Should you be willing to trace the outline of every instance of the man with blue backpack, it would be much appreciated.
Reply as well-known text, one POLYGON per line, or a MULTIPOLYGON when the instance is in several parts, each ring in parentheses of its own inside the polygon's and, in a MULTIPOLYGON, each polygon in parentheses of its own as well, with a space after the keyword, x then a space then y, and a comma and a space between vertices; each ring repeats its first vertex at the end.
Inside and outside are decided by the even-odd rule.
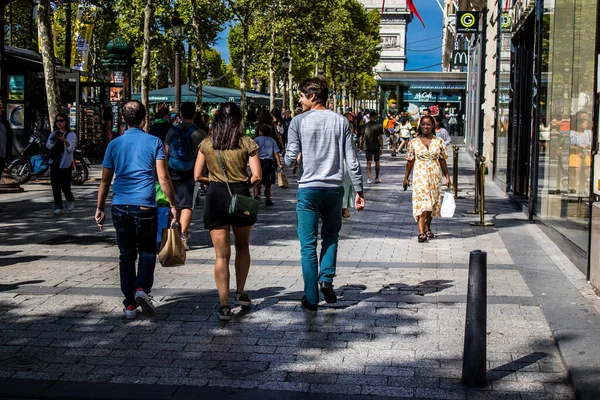
POLYGON ((181 212, 180 217, 180 221, 182 232, 182 239, 186 250, 189 250, 189 229, 192 217, 192 211, 194 203, 194 167, 199 145, 208 134, 192 123, 196 112, 195 103, 187 102, 181 104, 181 115, 183 122, 182 122, 168 131, 165 141, 165 152, 168 162, 169 171, 173 185, 177 202, 176 206, 181 212))

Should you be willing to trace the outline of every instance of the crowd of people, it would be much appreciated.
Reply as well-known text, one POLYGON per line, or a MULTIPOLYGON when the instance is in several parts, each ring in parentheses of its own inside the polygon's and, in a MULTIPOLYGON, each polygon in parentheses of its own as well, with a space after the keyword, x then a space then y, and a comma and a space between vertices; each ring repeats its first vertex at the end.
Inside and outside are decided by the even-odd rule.
MULTIPOLYGON (((189 248, 189 230, 198 187, 207 188, 203 210, 203 227, 209 231, 215 254, 214 276, 219 298, 218 316, 222 321, 232 318, 232 308, 229 302, 230 283, 231 233, 235 250, 235 304, 242 307, 251 307, 252 301, 244 289, 250 269, 250 237, 257 214, 231 212, 233 199, 260 200, 261 185, 265 190, 266 206, 272 206, 271 190, 275 170, 285 166, 298 168, 298 186, 296 208, 297 232, 301 247, 301 262, 304 285, 303 308, 312 311, 318 310, 319 292, 329 304, 338 301, 332 284, 336 273, 337 250, 342 219, 350 217, 349 208, 361 211, 365 206, 363 179, 356 142, 367 158, 367 183, 380 182, 380 160, 387 131, 377 120, 377 113, 370 112, 366 121, 360 113, 349 118, 328 108, 328 86, 322 78, 308 78, 299 85, 301 109, 293 119, 289 111, 264 111, 258 116, 253 137, 246 134, 243 113, 235 103, 224 103, 209 121, 195 110, 195 104, 185 102, 181 107, 181 122, 173 126, 168 110, 160 110, 147 135, 144 131, 147 110, 139 101, 125 103, 123 116, 128 128, 123 135, 110 142, 105 155, 95 217, 100 230, 104 226, 106 201, 114 177, 111 213, 120 253, 119 265, 125 317, 135 319, 139 306, 145 315, 152 316, 155 312, 151 294, 156 257, 157 211, 155 198, 158 186, 170 204, 172 218, 180 222, 183 243, 189 248), (317 254, 320 221, 321 249, 317 254), (371 174, 371 164, 375 161, 375 178, 371 174), (135 262, 139 258, 137 272, 135 262)), ((436 137, 437 122, 430 116, 423 116, 415 130, 402 115, 398 122, 394 152, 406 150, 408 161, 404 183, 405 189, 413 169, 413 215, 419 226, 418 242, 424 242, 434 237, 431 227, 432 218, 439 216, 442 196, 442 176, 446 176, 446 185, 450 186, 445 139, 436 137)))

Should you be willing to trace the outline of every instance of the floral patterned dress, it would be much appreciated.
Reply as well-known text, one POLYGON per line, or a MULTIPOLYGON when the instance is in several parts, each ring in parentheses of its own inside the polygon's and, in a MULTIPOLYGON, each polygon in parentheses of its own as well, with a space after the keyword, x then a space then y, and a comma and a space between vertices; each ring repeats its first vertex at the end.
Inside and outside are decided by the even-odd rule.
POLYGON ((419 137, 410 141, 406 156, 406 160, 415 160, 413 171, 413 192, 412 196, 413 212, 413 216, 416 221, 423 212, 431 211, 434 218, 440 216, 440 212, 442 200, 442 172, 439 160, 448 158, 445 142, 440 138, 433 137, 428 148, 424 145, 419 137))

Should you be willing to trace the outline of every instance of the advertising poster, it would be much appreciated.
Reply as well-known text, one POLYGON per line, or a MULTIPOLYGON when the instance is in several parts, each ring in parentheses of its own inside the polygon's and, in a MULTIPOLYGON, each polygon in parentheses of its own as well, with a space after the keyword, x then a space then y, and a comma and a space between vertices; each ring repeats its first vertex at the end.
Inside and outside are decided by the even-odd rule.
POLYGON ((22 104, 7 104, 6 110, 11 129, 24 129, 24 109, 22 104))
POLYGON ((25 96, 24 97, 25 89, 25 75, 10 75, 8 78, 9 83, 9 87, 8 100, 15 101, 23 101, 25 96))

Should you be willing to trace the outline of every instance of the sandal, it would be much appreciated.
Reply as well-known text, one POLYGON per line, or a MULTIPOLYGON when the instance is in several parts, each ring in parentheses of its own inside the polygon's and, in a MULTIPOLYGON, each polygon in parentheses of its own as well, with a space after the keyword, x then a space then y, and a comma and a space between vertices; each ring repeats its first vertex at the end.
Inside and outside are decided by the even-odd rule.
POLYGON ((421 243, 426 242, 427 240, 427 235, 425 234, 419 234, 418 237, 418 242, 421 243))
POLYGON ((434 238, 435 236, 429 228, 426 232, 426 236, 429 238, 434 238))
POLYGON ((227 305, 219 307, 218 312, 219 317, 221 321, 228 321, 230 320, 232 315, 231 308, 229 305, 227 305))

